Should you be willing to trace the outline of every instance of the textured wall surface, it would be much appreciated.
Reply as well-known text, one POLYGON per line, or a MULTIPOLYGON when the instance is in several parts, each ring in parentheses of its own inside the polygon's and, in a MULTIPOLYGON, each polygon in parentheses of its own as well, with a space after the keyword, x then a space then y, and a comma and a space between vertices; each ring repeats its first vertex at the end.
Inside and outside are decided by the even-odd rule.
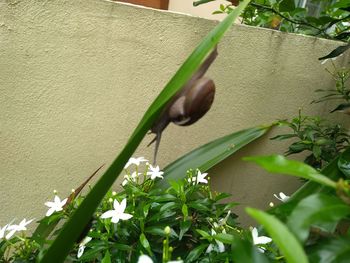
MULTIPOLYGON (((46 210, 43 203, 53 197, 52 190, 56 188, 62 198, 67 195, 101 164, 110 163, 125 143, 146 109, 185 59, 204 36, 215 26, 217 22, 183 15, 98 0, 61 1, 35 0, 0 0, 0 173, 1 226, 14 218, 40 218, 46 210)), ((219 46, 219 56, 207 74, 216 80, 217 93, 215 102, 210 112, 200 121, 194 125, 186 128, 170 125, 163 135, 159 156, 159 163, 162 167, 188 151, 210 140, 247 127, 269 123, 277 119, 294 116, 301 105, 308 114, 325 114, 332 105, 322 104, 310 105, 315 89, 332 87, 333 81, 316 59, 340 44, 332 41, 237 25, 228 32, 219 46)), ((297 179, 268 175, 254 165, 241 162, 241 156, 256 154, 282 153, 288 143, 271 142, 268 138, 272 133, 210 171, 214 189, 231 192, 234 200, 250 206, 265 208, 273 198, 272 194, 283 190, 289 195, 299 184, 297 179)), ((153 148, 145 147, 154 136, 147 136, 136 154, 152 159, 153 148)))

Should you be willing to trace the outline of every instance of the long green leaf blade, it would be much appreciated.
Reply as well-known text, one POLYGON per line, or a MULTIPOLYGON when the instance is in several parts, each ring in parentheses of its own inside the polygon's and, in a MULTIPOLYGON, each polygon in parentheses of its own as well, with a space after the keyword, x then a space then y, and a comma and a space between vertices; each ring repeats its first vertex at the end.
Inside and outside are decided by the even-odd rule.
POLYGON ((119 175, 128 159, 129 159, 140 143, 145 135, 157 118, 163 108, 166 104, 181 88, 190 78, 195 71, 199 68, 200 64, 207 54, 212 50, 235 20, 251 0, 244 0, 241 4, 208 34, 193 52, 162 91, 149 108, 134 131, 127 144, 89 193, 70 219, 65 225, 60 233, 49 248, 40 261, 46 263, 63 262, 72 247, 82 231, 89 221, 100 202, 108 190, 112 185, 119 175))
POLYGON ((259 210, 247 207, 246 210, 247 213, 262 225, 264 226, 264 228, 268 233, 279 248, 284 256, 288 263, 307 263, 308 259, 302 247, 296 238, 288 229, 284 224, 275 217, 264 212, 259 210))
POLYGON ((247 157, 243 160, 251 161, 255 162, 269 172, 273 173, 277 173, 290 175, 302 178, 313 181, 318 183, 332 188, 336 188, 336 183, 318 172, 318 171, 304 163, 293 160, 287 160, 284 156, 278 155, 273 155, 269 156, 265 156, 247 157))
POLYGON ((197 148, 168 165, 164 169, 167 180, 165 180, 158 181, 158 186, 164 187, 168 185, 167 181, 168 179, 177 180, 182 179, 186 175, 186 171, 190 169, 194 169, 198 168, 200 171, 204 172, 225 159, 237 151, 251 142, 259 138, 267 132, 272 126, 260 126, 243 130, 224 136, 197 148))

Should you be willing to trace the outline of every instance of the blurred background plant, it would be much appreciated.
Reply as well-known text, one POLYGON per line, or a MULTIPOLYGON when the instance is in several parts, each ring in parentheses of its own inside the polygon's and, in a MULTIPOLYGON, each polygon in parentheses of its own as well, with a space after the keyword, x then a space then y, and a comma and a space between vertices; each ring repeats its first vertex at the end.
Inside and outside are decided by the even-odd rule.
MULTIPOLYGON (((264 27, 279 30, 285 32, 299 33, 321 37, 346 41, 350 38, 350 30, 350 1, 346 0, 334 1, 336 0, 252 0, 243 13, 241 22, 248 25, 264 27)), ((239 4, 240 0, 231 0, 226 4, 221 4, 218 9, 213 12, 214 14, 229 13, 239 4)), ((200 0, 192 2, 196 6, 217 0, 200 0)))

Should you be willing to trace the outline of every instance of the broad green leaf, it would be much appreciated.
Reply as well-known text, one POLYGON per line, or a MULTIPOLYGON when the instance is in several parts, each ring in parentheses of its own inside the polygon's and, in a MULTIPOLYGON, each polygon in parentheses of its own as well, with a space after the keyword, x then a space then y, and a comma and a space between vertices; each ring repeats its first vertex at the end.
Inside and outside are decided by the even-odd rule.
MULTIPOLYGON (((322 191, 324 193, 326 193, 333 189, 326 187, 315 182, 310 181, 306 183, 301 187, 293 194, 289 200, 289 201, 294 200, 300 200, 314 193, 322 191)), ((334 181, 336 181, 340 178, 342 177, 342 173, 338 168, 338 158, 334 160, 325 167, 322 169, 321 173, 328 178, 334 181)), ((350 153, 350 148, 349 148, 343 153, 350 153)))
POLYGON ((82 231, 89 221, 100 202, 117 178, 128 160, 141 142, 143 138, 156 120, 164 107, 171 99, 183 86, 200 66, 201 63, 206 56, 218 43, 228 29, 251 0, 244 0, 240 5, 221 22, 208 34, 183 64, 145 113, 143 117, 131 136, 126 145, 110 166, 91 190, 84 200, 65 225, 62 230, 47 251, 39 261, 45 263, 63 262, 72 247, 82 231))
POLYGON ((280 155, 272 155, 270 156, 245 157, 244 160, 251 161, 255 162, 269 172, 273 173, 277 173, 290 175, 310 180, 329 187, 336 188, 336 183, 331 180, 323 175, 313 168, 301 162, 286 159, 286 158, 280 155))
POLYGON ((211 239, 211 235, 204 231, 200 229, 196 229, 196 230, 200 235, 206 239, 211 239))
POLYGON ((143 232, 140 236, 140 239, 139 237, 141 245, 145 248, 150 255, 152 255, 152 252, 149 241, 148 240, 144 234, 143 232))
POLYGON ((279 5, 279 11, 282 12, 288 12, 292 11, 296 8, 294 0, 282 0, 279 5))
MULTIPOLYGON (((269 210, 269 213, 275 214, 279 219, 284 220, 288 217, 300 200, 301 200, 315 193, 321 192, 326 194, 334 190, 319 184, 312 181, 309 181, 302 186, 289 198, 287 202, 284 203, 269 210)), ((334 180, 338 180, 343 175, 338 168, 337 164, 339 159, 335 159, 325 167, 322 169, 321 173, 330 179, 334 180)), ((349 152, 350 149, 345 152, 349 152)))
POLYGON ((335 238, 318 242, 316 245, 312 246, 308 251, 309 259, 311 263, 327 263, 331 262, 342 263, 348 263, 350 258, 350 237, 342 237, 338 238, 335 238))
POLYGON ((303 242, 306 240, 309 234, 309 230, 310 226, 315 225, 327 223, 336 223, 350 213, 350 207, 342 202, 341 200, 336 197, 318 193, 310 196, 300 201, 294 209, 289 218, 287 224, 291 230, 300 241, 303 242))
POLYGON ((271 237, 276 245, 278 246, 285 258, 288 263, 307 263, 308 259, 301 245, 298 241, 296 237, 292 234, 286 226, 274 216, 262 211, 247 207, 246 212, 252 217, 260 223, 271 237))
POLYGON ((193 262, 202 254, 207 247, 209 245, 205 244, 203 244, 198 246, 192 250, 191 251, 186 258, 185 262, 189 262, 187 263, 193 262))
POLYGON ((340 171, 344 174, 347 179, 350 179, 350 152, 348 151, 344 151, 340 156, 338 162, 338 167, 340 171))
POLYGON ((266 263, 270 262, 263 253, 259 252, 257 248, 251 244, 248 240, 243 239, 235 238, 235 240, 232 244, 232 250, 231 252, 232 258, 234 262, 255 263, 266 263))
POLYGON ((101 262, 102 263, 111 263, 111 256, 108 250, 107 250, 101 262))
POLYGON ((218 234, 213 236, 213 238, 226 244, 231 244, 235 242, 235 237, 232 235, 230 234, 220 233, 218 234))
POLYGON ((181 240, 184 234, 190 229, 191 225, 191 221, 187 220, 185 221, 180 221, 180 227, 179 240, 181 240))
POLYGON ((197 148, 173 162, 164 168, 164 173, 167 179, 165 180, 159 180, 156 184, 162 187, 167 187, 168 185, 167 180, 177 180, 181 179, 186 176, 186 171, 190 169, 198 169, 202 172, 204 172, 233 154, 234 153, 251 142, 259 138, 267 132, 272 126, 260 126, 247 129, 233 133, 217 139, 197 148))

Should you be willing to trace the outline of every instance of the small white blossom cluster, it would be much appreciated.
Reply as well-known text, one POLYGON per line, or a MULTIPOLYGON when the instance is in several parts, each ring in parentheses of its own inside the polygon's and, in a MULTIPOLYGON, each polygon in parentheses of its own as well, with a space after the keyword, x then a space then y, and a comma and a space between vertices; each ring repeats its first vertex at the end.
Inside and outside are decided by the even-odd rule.
POLYGON ((202 172, 198 169, 197 168, 197 172, 196 176, 191 177, 187 178, 187 180, 189 183, 194 185, 202 183, 207 185, 208 181, 205 177, 209 174, 207 173, 200 173, 202 172))
POLYGON ((127 173, 128 174, 124 175, 124 179, 122 183, 122 187, 126 185, 130 182, 137 183, 139 183, 140 177, 143 174, 145 179, 149 175, 151 180, 155 180, 157 178, 163 179, 163 176, 164 172, 160 170, 159 166, 157 166, 153 167, 152 165, 148 163, 148 160, 143 157, 139 157, 137 158, 131 157, 128 161, 124 167, 124 169, 127 173), (146 171, 143 173, 139 173, 139 167, 142 163, 146 163, 146 171), (132 174, 129 169, 133 164, 136 170, 132 172, 132 174))
POLYGON ((15 233, 18 232, 26 231, 27 230, 26 226, 31 223, 34 219, 28 220, 24 219, 18 224, 8 224, 3 227, 0 227, 0 240, 3 239, 8 239, 12 238, 15 233))

